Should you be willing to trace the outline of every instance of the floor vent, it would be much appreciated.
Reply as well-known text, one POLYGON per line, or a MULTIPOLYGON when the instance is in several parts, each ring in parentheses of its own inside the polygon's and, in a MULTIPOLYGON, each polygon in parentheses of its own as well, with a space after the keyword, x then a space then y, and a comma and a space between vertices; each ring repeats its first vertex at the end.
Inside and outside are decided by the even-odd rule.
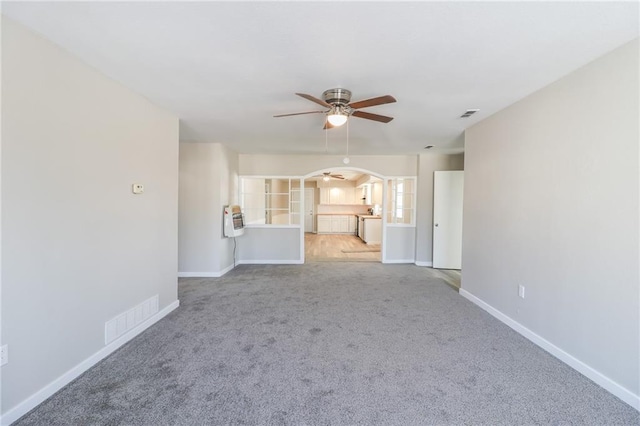
POLYGON ((143 322, 158 312, 159 299, 157 294, 134 307, 110 320, 105 323, 105 344, 108 344, 143 322))
POLYGON ((465 118, 469 117, 479 111, 479 109, 468 109, 464 114, 459 117, 461 118, 465 118))

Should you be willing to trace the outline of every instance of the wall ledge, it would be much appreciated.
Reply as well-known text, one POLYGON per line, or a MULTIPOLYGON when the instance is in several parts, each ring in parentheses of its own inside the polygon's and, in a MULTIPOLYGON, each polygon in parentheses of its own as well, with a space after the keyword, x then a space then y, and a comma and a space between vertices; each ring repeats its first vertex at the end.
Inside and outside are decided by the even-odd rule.
POLYGON ((293 260, 264 260, 260 259, 258 260, 241 260, 236 263, 239 264, 304 264, 304 261, 299 259, 293 260))

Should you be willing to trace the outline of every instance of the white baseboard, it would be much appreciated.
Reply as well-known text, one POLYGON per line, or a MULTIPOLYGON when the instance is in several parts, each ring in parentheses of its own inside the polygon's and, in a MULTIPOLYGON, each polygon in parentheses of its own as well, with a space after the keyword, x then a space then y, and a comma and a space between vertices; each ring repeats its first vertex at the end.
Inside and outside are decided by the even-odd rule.
POLYGON ((529 340, 579 372, 629 405, 640 412, 640 396, 635 394, 573 356, 496 309, 467 291, 461 287, 459 294, 472 302, 529 340))
POLYGON ((418 266, 425 267, 432 267, 433 265, 434 264, 430 261, 417 261, 414 263, 418 266))
POLYGON ((242 260, 237 262, 237 264, 302 264, 305 262, 302 260, 296 259, 298 260, 242 260))
POLYGON ((179 301, 177 300, 172 303, 147 320, 124 334, 91 356, 72 368, 62 375, 8 411, 1 417, 0 422, 2 426, 9 425, 14 422, 51 396, 59 390, 129 341, 170 313, 179 306, 179 301))
POLYGON ((219 277, 220 275, 219 273, 213 272, 178 272, 177 276, 180 278, 206 278, 219 277))
POLYGON ((382 263, 389 264, 409 264, 407 263, 413 264, 415 263, 415 259, 384 259, 383 258, 382 263))
POLYGON ((226 268, 220 271, 216 272, 178 272, 178 278, 189 278, 193 277, 198 278, 214 278, 221 277, 231 270, 234 269, 234 265, 231 265, 226 268))

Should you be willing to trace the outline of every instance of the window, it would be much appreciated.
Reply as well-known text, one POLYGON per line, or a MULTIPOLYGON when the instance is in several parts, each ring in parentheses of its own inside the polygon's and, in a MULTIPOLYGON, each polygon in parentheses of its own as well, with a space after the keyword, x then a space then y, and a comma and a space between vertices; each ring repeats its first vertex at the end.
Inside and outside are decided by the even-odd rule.
POLYGON ((300 180, 287 178, 267 178, 241 177, 240 182, 240 202, 244 215, 246 225, 300 225, 300 180))
POLYGON ((416 179, 412 177, 410 178, 394 178, 388 180, 387 203, 387 223, 394 224, 415 225, 415 195, 416 179))
POLYGON ((398 182, 396 186, 396 203, 395 207, 396 213, 396 218, 401 219, 403 218, 403 199, 402 195, 404 188, 404 183, 402 182, 398 182))

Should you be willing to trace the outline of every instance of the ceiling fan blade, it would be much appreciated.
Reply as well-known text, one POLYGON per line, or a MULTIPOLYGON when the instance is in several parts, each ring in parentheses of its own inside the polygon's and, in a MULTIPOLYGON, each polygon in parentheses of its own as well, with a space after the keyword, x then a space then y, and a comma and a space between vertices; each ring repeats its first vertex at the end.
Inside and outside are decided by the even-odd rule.
POLYGON ((330 104, 320 99, 314 97, 310 95, 301 93, 295 93, 295 94, 320 105, 330 108, 332 107, 330 104))
POLYGON ((327 179, 331 178, 336 179, 343 180, 346 178, 342 176, 344 175, 338 174, 333 174, 330 172, 323 172, 322 175, 315 175, 318 177, 327 178, 327 179))
POLYGON ((349 103, 349 106, 354 109, 358 109, 368 107, 384 104, 393 103, 397 100, 392 96, 387 95, 365 100, 354 102, 349 103))
POLYGON ((356 117, 363 118, 380 122, 387 123, 394 119, 391 117, 360 111, 354 111, 351 115, 356 117))
POLYGON ((320 113, 324 113, 327 111, 311 111, 309 112, 305 112, 295 113, 285 114, 275 115, 272 117, 282 117, 291 116, 309 114, 320 113))
POLYGON ((328 120, 325 120, 325 125, 323 126, 323 130, 335 128, 337 126, 333 126, 328 120))

